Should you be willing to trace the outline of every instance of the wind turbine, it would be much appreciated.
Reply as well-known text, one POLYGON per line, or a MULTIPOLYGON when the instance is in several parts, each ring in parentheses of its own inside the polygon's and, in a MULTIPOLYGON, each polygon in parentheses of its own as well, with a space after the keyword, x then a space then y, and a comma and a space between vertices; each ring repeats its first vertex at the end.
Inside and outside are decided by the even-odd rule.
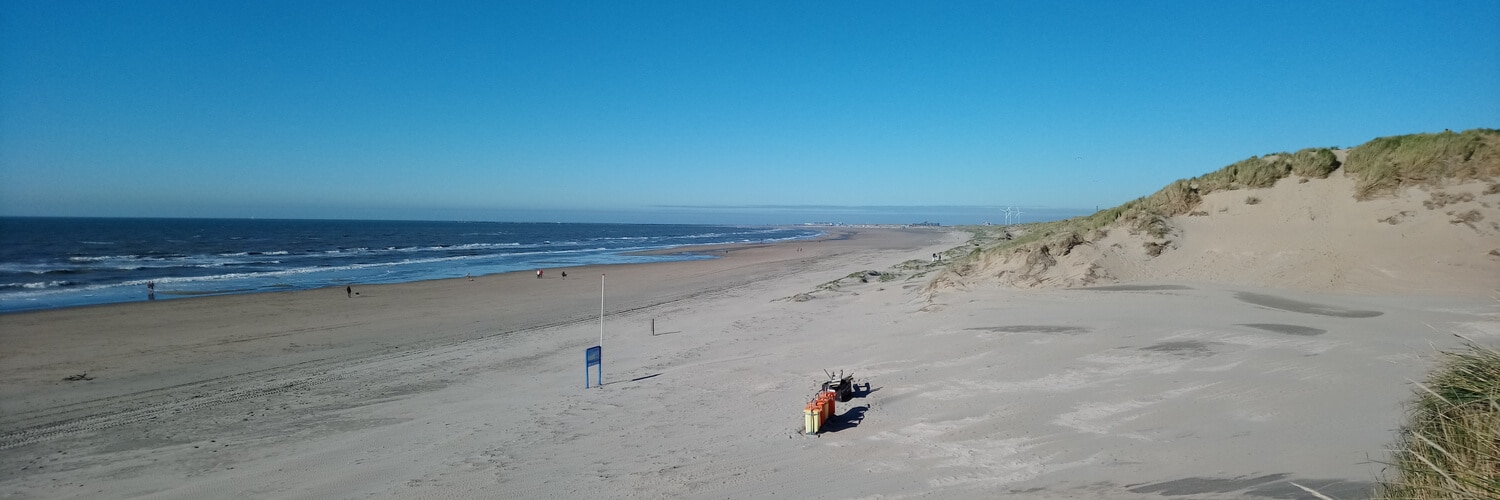
POLYGON ((1018 210, 1014 210, 1015 219, 1018 224, 1022 218, 1020 217, 1024 212, 1018 210))

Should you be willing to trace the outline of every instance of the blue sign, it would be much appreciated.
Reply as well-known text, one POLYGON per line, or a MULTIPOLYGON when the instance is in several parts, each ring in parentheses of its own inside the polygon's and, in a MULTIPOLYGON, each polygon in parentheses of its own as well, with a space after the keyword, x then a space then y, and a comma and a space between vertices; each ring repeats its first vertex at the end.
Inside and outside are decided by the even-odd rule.
POLYGON ((589 368, 597 366, 598 376, 598 380, 596 385, 602 386, 602 346, 594 346, 586 349, 585 386, 587 388, 591 387, 590 383, 589 368))

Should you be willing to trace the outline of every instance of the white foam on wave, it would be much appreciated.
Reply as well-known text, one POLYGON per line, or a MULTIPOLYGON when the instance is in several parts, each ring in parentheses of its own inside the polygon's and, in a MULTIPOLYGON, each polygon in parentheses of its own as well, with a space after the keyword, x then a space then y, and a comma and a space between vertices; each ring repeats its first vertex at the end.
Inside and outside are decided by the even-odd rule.
POLYGON ((141 259, 142 257, 138 255, 123 255, 121 256, 72 256, 67 259, 71 262, 80 263, 97 262, 141 259))
POLYGON ((97 271, 123 270, 136 271, 127 278, 114 283, 98 283, 91 279, 33 281, 12 278, 0 293, 0 310, 12 311, 38 307, 54 307, 92 303, 144 300, 147 282, 156 282, 158 298, 295 289, 310 289, 348 282, 389 283, 462 276, 465 272, 499 273, 543 267, 701 259, 713 256, 680 254, 651 256, 626 255, 633 252, 676 248, 701 242, 785 241, 811 238, 825 233, 756 228, 743 231, 719 231, 685 235, 600 237, 561 241, 463 243, 451 245, 369 246, 326 250, 319 248, 265 252, 252 251, 192 254, 77 255, 41 265, 0 264, 0 271, 20 273, 76 272, 86 277, 97 271), (200 273, 213 268, 205 276, 174 276, 170 275, 200 273), (263 256, 289 256, 282 259, 264 259, 263 256))
POLYGON ((3 263, 0 263, 0 272, 6 273, 23 274, 45 274, 51 272, 62 272, 69 271, 72 269, 66 268, 60 268, 55 266, 44 264, 3 263))
POLYGON ((54 288, 69 285, 71 281, 61 280, 54 280, 52 281, 42 282, 10 283, 0 284, 0 288, 6 288, 41 289, 54 288))

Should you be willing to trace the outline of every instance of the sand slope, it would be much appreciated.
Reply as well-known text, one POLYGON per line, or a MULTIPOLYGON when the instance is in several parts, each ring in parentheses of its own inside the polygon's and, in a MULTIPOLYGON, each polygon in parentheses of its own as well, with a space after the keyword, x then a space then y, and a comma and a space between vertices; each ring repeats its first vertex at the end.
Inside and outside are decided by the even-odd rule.
POLYGON ((1046 256, 1020 250, 987 257, 977 270, 952 279, 967 283, 996 278, 1014 287, 1077 286, 1145 280, 1180 280, 1360 294, 1401 293, 1480 295, 1500 289, 1500 196, 1487 181, 1432 188, 1408 187, 1391 196, 1356 202, 1353 181, 1338 171, 1326 179, 1283 178, 1273 188, 1220 191, 1207 195, 1194 213, 1168 219, 1169 235, 1156 239, 1118 227, 1070 247, 1053 245, 1046 256), (1149 253, 1151 245, 1160 245, 1159 255, 1149 253))

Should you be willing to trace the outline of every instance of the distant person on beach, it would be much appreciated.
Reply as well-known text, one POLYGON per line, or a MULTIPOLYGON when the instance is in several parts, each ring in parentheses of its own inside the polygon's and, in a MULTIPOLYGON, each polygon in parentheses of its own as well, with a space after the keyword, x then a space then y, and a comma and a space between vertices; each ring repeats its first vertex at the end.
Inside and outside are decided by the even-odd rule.
POLYGON ((351 299, 353 294, 352 290, 352 286, 346 286, 346 295, 351 299))
POLYGON ((537 270, 537 274, 536 275, 538 279, 541 279, 543 275, 543 271, 541 270, 537 270))
POLYGON ((567 273, 564 271, 561 272, 561 277, 562 279, 566 279, 567 277, 567 273))
POLYGON ((148 300, 155 300, 155 295, 154 290, 155 288, 154 281, 148 281, 147 287, 148 289, 148 300))
POLYGON ((466 274, 466 278, 470 281, 473 281, 472 275, 470 274, 466 274))

